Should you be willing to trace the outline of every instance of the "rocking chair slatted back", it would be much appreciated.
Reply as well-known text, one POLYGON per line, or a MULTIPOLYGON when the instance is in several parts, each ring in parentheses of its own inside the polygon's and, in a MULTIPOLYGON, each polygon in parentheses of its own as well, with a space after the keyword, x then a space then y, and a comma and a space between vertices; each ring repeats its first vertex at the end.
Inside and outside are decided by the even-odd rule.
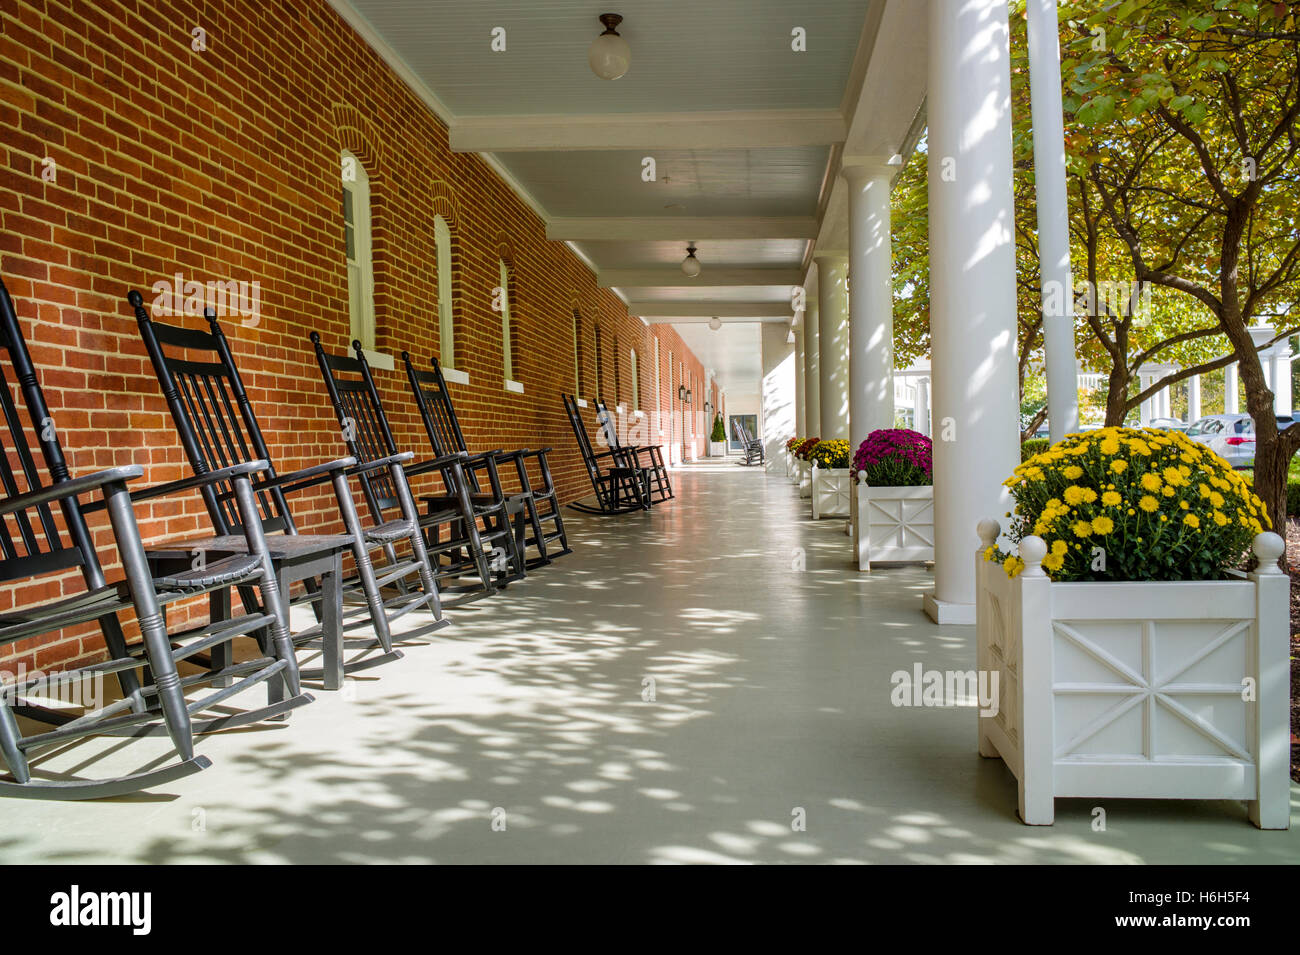
MULTIPOLYGON (((212 308, 204 309, 210 332, 183 328, 153 321, 144 305, 135 306, 137 322, 191 468, 200 475, 248 461, 271 458, 223 332, 212 308), (165 350, 164 345, 187 353, 202 352, 207 360, 194 360, 165 350)), ((203 498, 218 535, 241 533, 242 525, 232 484, 204 485, 203 498)), ((256 496, 264 532, 297 532, 281 489, 277 487, 259 490, 256 496)), ((275 478, 274 468, 269 465, 263 477, 275 478)))
POLYGON ((601 428, 608 446, 612 449, 619 450, 622 446, 619 439, 617 424, 614 416, 609 411, 603 400, 596 400, 597 420, 601 428))
MULTIPOLYGON (((403 351, 402 356, 411 390, 422 422, 430 441, 435 457, 458 453, 468 453, 467 445, 450 396, 438 358, 431 359, 432 372, 416 370, 408 352, 403 351)), ((462 475, 467 489, 472 496, 482 493, 487 489, 480 485, 479 473, 470 467, 456 472, 444 471, 444 478, 450 482, 448 486, 453 488, 457 473, 462 475)))
MULTIPOLYGON (((93 589, 104 586, 104 578, 82 511, 75 497, 59 501, 67 538, 66 542, 48 502, 13 512, 0 522, 0 582, 80 567, 87 586, 93 589)), ((69 479, 68 467, 29 354, 7 289, 0 283, 0 343, 17 382, 52 484, 69 479)), ((8 498, 46 488, 31 449, 28 429, 23 425, 4 366, 0 363, 0 403, 9 440, 0 439, 0 481, 8 498)))
MULTIPOLYGON (((390 456, 398 451, 369 366, 359 341, 352 342, 357 358, 327 354, 321 344, 319 334, 313 331, 310 336, 321 372, 350 454, 362 463, 390 456), (341 373, 360 377, 341 377, 341 373)), ((363 492, 374 513, 400 506, 400 500, 389 471, 385 469, 360 474, 363 492)))
POLYGON ((562 394, 566 413, 573 431, 578 442, 580 451, 584 464, 593 483, 599 484, 600 473, 595 458, 595 454, 580 415, 575 396, 562 394))

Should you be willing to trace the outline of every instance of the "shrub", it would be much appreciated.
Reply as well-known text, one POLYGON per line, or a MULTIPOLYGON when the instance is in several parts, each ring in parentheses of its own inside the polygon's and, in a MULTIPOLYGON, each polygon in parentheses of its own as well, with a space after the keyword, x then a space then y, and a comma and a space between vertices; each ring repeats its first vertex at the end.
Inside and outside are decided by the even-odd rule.
POLYGON ((1031 438, 1022 442, 1021 449, 1021 458, 1022 462, 1026 461, 1030 458, 1049 449, 1050 443, 1047 438, 1031 438))
MULTIPOLYGON (((1178 432, 1149 429, 1108 428, 1071 436, 1018 466, 1006 482, 1016 503, 1007 536, 1017 542, 1032 533, 1049 545, 1043 567, 1055 580, 1164 580, 1213 579, 1240 563, 1255 534, 1269 526, 1263 503, 1252 493, 1246 479, 1220 457, 1178 432)), ((1020 557, 1001 553, 995 545, 986 550, 985 559, 1001 561, 1011 577, 1024 568, 1020 557)))
POLYGON ((821 439, 817 437, 805 438, 797 445, 792 453, 797 458, 807 461, 812 450, 821 439))
POLYGON ((1300 481, 1289 481, 1287 487, 1287 513, 1289 516, 1294 515, 1300 515, 1300 481))
POLYGON ((809 460, 815 462, 818 467, 823 469, 840 468, 847 468, 850 463, 850 446, 848 440, 836 439, 829 439, 817 442, 809 454, 809 460))
POLYGON ((860 445, 854 455, 852 467, 855 481, 860 474, 869 486, 885 487, 929 485, 933 483, 932 472, 932 442, 928 437, 910 429, 879 429, 871 433, 860 445))
POLYGON ((715 442, 722 442, 726 440, 726 436, 725 427, 720 415, 716 415, 714 420, 710 437, 710 441, 715 442))

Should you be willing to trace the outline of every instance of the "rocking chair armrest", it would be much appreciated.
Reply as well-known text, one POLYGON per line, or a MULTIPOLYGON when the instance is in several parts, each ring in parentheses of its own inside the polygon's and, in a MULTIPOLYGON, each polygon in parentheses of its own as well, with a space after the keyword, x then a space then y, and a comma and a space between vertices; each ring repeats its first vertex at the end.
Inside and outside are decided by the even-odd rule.
POLYGON ((404 464, 414 458, 414 452, 406 451, 360 463, 347 470, 348 475, 360 474, 397 464, 404 464))
POLYGON ((464 462, 466 456, 464 452, 457 452, 417 462, 404 468, 408 476, 423 474, 464 462))
POLYGON ((298 491, 324 482, 337 473, 344 472, 356 466, 358 462, 354 457, 349 456, 302 469, 298 471, 255 482, 253 486, 256 491, 279 488, 286 492, 298 491))
POLYGON ((483 467, 490 461, 495 462, 504 452, 499 449, 469 455, 467 454, 463 463, 472 467, 483 467))
POLYGON ((127 465, 107 469, 56 483, 32 492, 0 499, 0 515, 12 513, 34 506, 69 497, 73 497, 95 490, 112 483, 123 483, 143 475, 143 468, 138 465, 127 465))

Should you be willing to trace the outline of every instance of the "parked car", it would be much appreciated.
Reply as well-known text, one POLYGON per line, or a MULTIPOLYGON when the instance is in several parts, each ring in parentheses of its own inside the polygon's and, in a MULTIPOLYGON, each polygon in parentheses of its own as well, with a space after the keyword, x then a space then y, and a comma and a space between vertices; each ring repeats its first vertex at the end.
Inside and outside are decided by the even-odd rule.
MULTIPOLYGON (((1235 468, 1246 468, 1254 464, 1256 438, 1253 418, 1246 414, 1222 414, 1203 417, 1189 426, 1186 431, 1187 436, 1208 447, 1235 468)), ((1279 425, 1285 426, 1282 422, 1289 424, 1290 419, 1279 416, 1279 425)))
POLYGON ((1147 426, 1149 427, 1167 430, 1187 431, 1190 426, 1189 424, 1178 419, 1167 417, 1158 417, 1150 420, 1147 426))

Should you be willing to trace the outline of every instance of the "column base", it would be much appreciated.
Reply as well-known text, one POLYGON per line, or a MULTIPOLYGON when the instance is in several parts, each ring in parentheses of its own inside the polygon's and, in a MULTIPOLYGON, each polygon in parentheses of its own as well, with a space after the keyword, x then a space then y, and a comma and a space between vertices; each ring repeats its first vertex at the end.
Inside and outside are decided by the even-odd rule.
POLYGON ((923 609, 925 613, 934 623, 942 625, 951 624, 972 625, 976 624, 976 607, 974 603, 960 603, 940 600, 932 593, 923 594, 923 609))

